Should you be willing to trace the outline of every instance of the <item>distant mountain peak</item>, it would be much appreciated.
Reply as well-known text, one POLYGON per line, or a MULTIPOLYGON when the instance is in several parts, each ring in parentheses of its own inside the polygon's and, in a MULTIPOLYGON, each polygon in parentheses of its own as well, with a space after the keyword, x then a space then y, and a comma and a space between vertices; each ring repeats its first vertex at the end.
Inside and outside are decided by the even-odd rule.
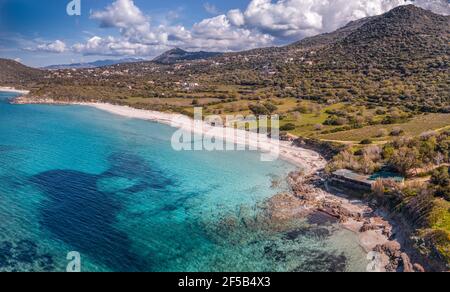
POLYGON ((207 59, 223 54, 216 52, 206 52, 202 51, 196 52, 189 52, 178 47, 168 51, 157 57, 152 61, 162 64, 172 64, 185 61, 190 61, 203 59, 207 59))
MULTIPOLYGON (((413 20, 417 18, 422 18, 431 16, 435 15, 435 16, 440 14, 436 14, 429 10, 424 9, 415 5, 410 4, 408 5, 402 5, 395 8, 391 10, 384 14, 382 15, 385 17, 390 17, 395 18, 399 20, 404 19, 409 20, 413 20)), ((445 16, 440 15, 440 16, 445 17, 445 16)))
POLYGON ((166 52, 166 53, 179 54, 184 54, 188 53, 187 51, 182 49, 178 47, 174 48, 166 52))
POLYGON ((428 61, 429 62, 437 56, 445 56, 448 52, 448 39, 450 35, 450 17, 437 14, 413 5, 403 5, 395 8, 381 15, 360 20, 357 26, 353 25, 352 29, 348 30, 346 34, 342 34, 328 43, 325 52, 321 56, 322 60, 328 60, 335 64, 369 64, 378 65, 383 64, 389 67, 397 67, 408 63, 428 61))
POLYGON ((407 4, 409 5, 401 5, 394 8, 389 11, 391 13, 419 13, 429 10, 424 9, 412 4, 407 4))

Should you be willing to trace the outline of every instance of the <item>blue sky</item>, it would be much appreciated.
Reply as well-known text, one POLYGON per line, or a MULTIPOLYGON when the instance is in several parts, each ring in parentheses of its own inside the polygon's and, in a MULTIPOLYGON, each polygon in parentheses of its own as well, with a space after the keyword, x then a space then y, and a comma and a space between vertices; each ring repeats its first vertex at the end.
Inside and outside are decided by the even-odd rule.
MULTIPOLYGON (((84 56, 68 52, 63 54, 52 54, 44 52, 29 52, 23 50, 27 43, 34 41, 50 42, 57 39, 62 39, 66 42, 71 43, 84 40, 92 35, 103 34, 103 29, 99 28, 97 23, 89 19, 91 10, 100 10, 113 2, 109 0, 81 0, 82 16, 67 16, 66 7, 70 0, 0 0, 0 57, 19 59, 24 63, 34 66, 43 66, 48 64, 94 60, 101 58, 110 58, 110 56, 84 56)), ((243 7, 247 1, 238 0, 216 1, 205 2, 193 0, 172 0, 168 1, 142 0, 135 0, 135 4, 156 21, 160 18, 176 14, 179 22, 190 25, 198 21, 211 16, 204 7, 204 3, 211 3, 220 11, 226 11, 230 9, 243 7)), ((118 34, 111 29, 108 34, 118 34)))
MULTIPOLYGON (((16 59, 28 65, 38 67, 52 64, 78 62, 112 58, 135 57, 150 59, 164 51, 174 47, 181 47, 189 50, 234 51, 259 47, 285 44, 309 36, 334 30, 352 20, 363 17, 380 14, 400 5, 405 4, 405 0, 326 0, 322 1, 304 0, 174 0, 167 1, 143 0, 81 0, 81 16, 69 16, 66 12, 66 7, 70 0, 0 0, 0 57, 16 59)), ((450 5, 448 0, 416 0, 415 4, 445 15, 450 13, 450 5)))

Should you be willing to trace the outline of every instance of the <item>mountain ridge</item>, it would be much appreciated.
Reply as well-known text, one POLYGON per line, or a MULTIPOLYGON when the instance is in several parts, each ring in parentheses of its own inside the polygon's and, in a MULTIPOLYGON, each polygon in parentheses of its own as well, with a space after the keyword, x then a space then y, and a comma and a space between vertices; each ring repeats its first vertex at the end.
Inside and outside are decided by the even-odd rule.
POLYGON ((196 60, 207 59, 221 55, 223 53, 215 52, 204 52, 206 51, 191 52, 184 50, 180 48, 175 48, 165 52, 159 56, 158 56, 151 61, 161 64, 172 64, 184 61, 192 61, 196 60))
POLYGON ((364 65, 382 63, 389 66, 387 63, 392 62, 396 66, 407 64, 418 61, 422 62, 426 59, 432 59, 436 56, 448 56, 450 52, 448 42, 450 35, 450 16, 445 16, 439 15, 412 5, 404 5, 393 9, 385 14, 371 18, 369 21, 365 21, 360 27, 328 47, 321 57, 325 59, 329 59, 333 62, 345 62, 364 65))
POLYGON ((33 86, 33 84, 39 80, 41 80, 45 72, 42 70, 29 67, 22 64, 14 60, 0 58, 0 85, 25 86, 33 86))
MULTIPOLYGON (((151 61, 123 64, 91 70, 80 69, 73 72, 60 72, 45 79, 39 94, 67 96, 79 96, 73 92, 81 86, 101 89, 110 93, 101 95, 122 98, 128 95, 125 88, 133 88, 133 96, 151 97, 186 96, 185 92, 179 89, 177 84, 199 84, 198 88, 204 88, 206 96, 223 98, 225 92, 216 88, 232 88, 240 94, 242 87, 248 88, 246 95, 256 99, 262 96, 284 96, 330 103, 348 100, 399 105, 405 100, 411 100, 410 107, 420 110, 450 112, 449 82, 450 46, 450 16, 444 16, 411 5, 398 7, 384 14, 354 21, 333 32, 307 38, 286 46, 263 48, 231 53, 211 53, 216 55, 198 56, 205 52, 191 53, 176 47, 151 61), (71 90, 65 90, 71 85, 71 90)), ((100 95, 94 91, 83 92, 83 97, 100 95)))
POLYGON ((41 69, 44 69, 54 70, 65 69, 81 69, 96 68, 109 66, 126 63, 140 62, 145 61, 147 61, 141 58, 124 58, 122 59, 115 60, 111 59, 99 60, 91 62, 72 63, 70 64, 59 64, 46 66, 41 69))

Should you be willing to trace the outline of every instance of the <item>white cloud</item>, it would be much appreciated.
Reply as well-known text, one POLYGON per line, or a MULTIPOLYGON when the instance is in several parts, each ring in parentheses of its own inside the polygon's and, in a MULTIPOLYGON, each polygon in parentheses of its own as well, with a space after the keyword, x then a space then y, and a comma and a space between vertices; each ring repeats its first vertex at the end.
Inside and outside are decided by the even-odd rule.
POLYGON ((139 8, 135 5, 133 0, 116 0, 103 11, 96 11, 91 14, 91 18, 100 22, 100 27, 109 28, 113 27, 118 28, 122 36, 132 41, 141 42, 148 44, 159 44, 165 42, 167 39, 167 35, 163 33, 155 34, 152 30, 150 24, 150 18, 146 17, 139 8))
POLYGON ((102 11, 96 11, 91 14, 92 19, 99 21, 101 27, 108 28, 119 28, 120 38, 95 36, 89 39, 86 43, 73 45, 73 51, 88 55, 118 55, 141 56, 152 56, 170 48, 178 46, 192 50, 224 51, 239 50, 272 44, 273 37, 251 29, 236 27, 236 20, 231 21, 225 14, 203 20, 193 25, 191 29, 178 25, 162 24, 156 27, 151 27, 151 19, 145 16, 141 10, 135 5, 133 0, 117 0, 102 11))
POLYGON ((448 15, 450 15, 450 2, 447 0, 414 0, 414 4, 425 9, 427 9, 439 14, 448 15))
MULTIPOLYGON (((400 5, 411 4, 413 0, 274 0, 251 0, 249 4, 245 10, 234 9, 214 17, 201 20, 189 28, 182 25, 174 25, 169 21, 160 22, 160 25, 152 26, 150 17, 146 16, 135 4, 133 0, 116 0, 102 11, 96 11, 91 14, 91 18, 99 22, 100 27, 111 28, 117 28, 120 33, 119 37, 104 37, 94 36, 82 44, 73 45, 73 50, 81 54, 98 55, 122 55, 151 57, 173 47, 180 47, 191 50, 224 51, 234 51, 288 42, 309 36, 332 31, 354 20, 369 16, 378 15, 400 5)), ((414 4, 441 14, 450 14, 450 4, 445 0, 415 0, 414 4)), ((218 14, 218 10, 212 5, 205 3, 205 9, 214 14, 218 14)), ((55 50, 59 49, 65 50, 65 46, 49 46, 41 49, 55 50)))
POLYGON ((203 47, 205 50, 211 47, 217 50, 235 50, 248 49, 268 45, 273 42, 273 38, 269 35, 261 33, 257 31, 237 27, 232 24, 227 16, 223 15, 220 15, 216 17, 207 19, 193 25, 192 31, 192 38, 188 43, 193 47, 203 47))
POLYGON ((62 53, 66 52, 67 48, 66 44, 63 41, 57 40, 56 41, 48 43, 40 44, 33 48, 27 48, 24 50, 40 52, 55 53, 62 53))
POLYGON ((232 40, 246 42, 249 48, 274 43, 283 43, 326 32, 333 31, 345 25, 351 21, 370 16, 382 14, 398 6, 412 3, 423 8, 431 10, 436 13, 450 15, 450 3, 446 0, 323 0, 252 0, 244 11, 237 9, 230 10, 226 14, 204 20, 194 25, 191 32, 199 39, 206 39, 206 43, 213 43, 213 40, 231 49, 239 49, 243 46, 233 48, 230 44, 232 40), (229 43, 225 45, 227 39, 229 43))
POLYGON ((230 10, 227 14, 227 16, 230 21, 230 23, 234 25, 235 26, 241 26, 245 24, 245 19, 243 13, 238 9, 232 9, 234 10, 230 10))
MULTIPOLYGON (((274 2, 270 0, 252 0, 245 11, 233 11, 233 16, 230 17, 243 15, 243 19, 239 19, 238 23, 247 27, 260 30, 261 32, 268 33, 278 38, 285 39, 297 39, 325 32, 329 32, 341 27, 351 21, 365 17, 377 15, 381 14, 401 5, 413 3, 411 1, 399 0, 316 0, 279 0, 274 2)), ((442 14, 449 14, 450 4, 445 0, 416 0, 415 4, 424 8, 429 9, 442 14)))
POLYGON ((86 43, 82 44, 76 44, 72 47, 73 51, 87 55, 96 55, 119 56, 148 56, 157 53, 167 48, 154 45, 149 45, 140 43, 130 42, 123 39, 118 39, 110 36, 104 38, 96 36, 89 39, 86 43))

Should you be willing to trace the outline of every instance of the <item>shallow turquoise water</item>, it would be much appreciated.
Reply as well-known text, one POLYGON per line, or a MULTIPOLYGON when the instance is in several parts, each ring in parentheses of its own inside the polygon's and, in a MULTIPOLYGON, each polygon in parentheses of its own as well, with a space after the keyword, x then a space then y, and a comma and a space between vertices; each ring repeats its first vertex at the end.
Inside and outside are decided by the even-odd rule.
POLYGON ((294 167, 284 161, 260 162, 259 154, 254 152, 174 152, 169 143, 174 129, 164 125, 119 117, 87 107, 76 106, 11 105, 6 102, 11 93, 0 93, 0 270, 39 271, 65 271, 67 263, 66 256, 69 251, 78 251, 82 258, 82 269, 86 271, 234 271, 363 270, 365 265, 364 255, 353 235, 332 224, 318 226, 300 222, 294 229, 279 231, 260 229, 256 219, 261 213, 261 202, 273 195, 286 189, 283 183, 277 188, 271 187, 273 180, 282 180, 294 167))

